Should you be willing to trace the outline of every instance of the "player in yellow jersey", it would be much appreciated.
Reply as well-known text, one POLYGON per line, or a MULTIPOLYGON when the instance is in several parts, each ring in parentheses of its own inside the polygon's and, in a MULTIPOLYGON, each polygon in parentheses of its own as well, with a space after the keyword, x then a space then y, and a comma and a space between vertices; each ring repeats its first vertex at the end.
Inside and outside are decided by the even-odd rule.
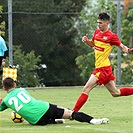
POLYGON ((75 111, 79 111, 82 106, 84 105, 88 98, 90 91, 97 85, 101 85, 103 84, 112 95, 114 97, 125 96, 132 95, 133 93, 133 88, 123 88, 117 89, 114 82, 115 78, 112 73, 112 69, 111 64, 109 58, 109 54, 111 53, 113 45, 114 46, 116 46, 121 50, 126 53, 132 54, 133 53, 133 49, 131 48, 129 48, 123 44, 122 44, 120 40, 116 34, 110 31, 109 26, 110 21, 110 17, 107 13, 103 12, 99 14, 97 22, 98 24, 98 29, 96 29, 92 38, 92 39, 89 40, 88 38, 88 34, 82 38, 82 42, 85 42, 88 46, 93 47, 94 47, 95 57, 95 69, 92 73, 89 79, 85 85, 82 92, 77 101, 73 109, 75 111))

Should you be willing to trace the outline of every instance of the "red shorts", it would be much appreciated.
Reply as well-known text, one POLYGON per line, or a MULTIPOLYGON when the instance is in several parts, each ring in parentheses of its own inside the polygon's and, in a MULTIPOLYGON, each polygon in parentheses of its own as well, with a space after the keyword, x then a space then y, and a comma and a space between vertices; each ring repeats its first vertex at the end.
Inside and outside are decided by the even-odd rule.
POLYGON ((105 67, 97 68, 91 73, 94 74, 98 79, 97 83, 100 85, 103 85, 101 84, 105 85, 111 80, 115 80, 115 78, 112 74, 112 67, 110 66, 105 67))

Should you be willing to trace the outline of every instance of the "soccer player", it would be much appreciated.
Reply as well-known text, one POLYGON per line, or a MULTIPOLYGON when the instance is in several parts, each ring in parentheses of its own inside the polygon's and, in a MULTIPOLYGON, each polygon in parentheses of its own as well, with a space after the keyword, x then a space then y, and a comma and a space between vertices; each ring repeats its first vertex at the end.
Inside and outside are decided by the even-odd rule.
POLYGON ((97 22, 98 26, 98 29, 96 29, 92 38, 93 39, 88 39, 88 34, 87 34, 82 38, 82 42, 84 42, 89 46, 94 48, 95 56, 95 69, 92 73, 89 79, 83 88, 83 90, 81 94, 77 100, 75 105, 73 109, 75 111, 79 111, 82 106, 84 105, 87 100, 89 96, 90 91, 97 85, 101 85, 103 84, 111 94, 114 97, 124 96, 128 96, 133 94, 133 88, 123 88, 117 89, 114 82, 115 78, 112 74, 112 69, 111 64, 109 58, 109 54, 111 53, 113 46, 116 46, 121 50, 126 53, 132 54, 133 53, 133 49, 131 48, 129 48, 123 44, 122 44, 120 40, 116 34, 110 31, 109 26, 110 20, 110 16, 105 12, 103 12, 99 14, 97 22))
POLYGON ((59 107, 57 105, 51 104, 45 101, 39 100, 37 100, 31 96, 30 95, 24 88, 16 88, 16 84, 12 78, 8 77, 3 80, 3 84, 4 90, 8 93, 6 97, 3 99, 1 104, 0 105, 0 111, 2 111, 8 108, 10 108, 16 112, 20 115, 27 121, 31 124, 34 125, 46 125, 52 123, 57 123, 59 122, 55 120, 61 120, 61 118, 65 119, 69 119, 72 118, 80 122, 86 122, 92 124, 104 124, 109 122, 109 120, 108 118, 96 119, 91 116, 81 112, 78 112, 74 111, 59 107))
MULTIPOLYGON (((5 66, 5 61, 7 54, 8 56, 8 51, 5 41, 2 37, 1 35, 2 33, 2 29, 0 26, 0 64, 2 67, 5 66)), ((0 71, 0 76, 2 73, 2 71, 0 71)))

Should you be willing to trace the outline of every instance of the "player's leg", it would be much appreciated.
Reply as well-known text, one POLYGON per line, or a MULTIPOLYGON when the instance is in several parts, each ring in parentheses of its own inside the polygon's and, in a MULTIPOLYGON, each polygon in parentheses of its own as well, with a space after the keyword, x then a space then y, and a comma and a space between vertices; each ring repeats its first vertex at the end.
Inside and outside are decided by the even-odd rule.
POLYGON ((75 105, 73 109, 75 111, 79 111, 82 106, 84 105, 88 98, 89 94, 89 93, 97 84, 97 78, 92 74, 90 77, 90 78, 85 85, 81 94, 77 100, 75 105))
POLYGON ((120 96, 120 90, 117 89, 115 85, 115 82, 112 80, 108 82, 105 86, 111 94, 113 97, 117 97, 120 96))
POLYGON ((96 119, 91 116, 86 114, 82 112, 76 112, 71 110, 65 109, 64 108, 64 113, 62 117, 62 118, 66 119, 70 119, 71 118, 74 120, 81 122, 86 122, 92 124, 104 124, 109 122, 109 119, 108 118, 96 119))
POLYGON ((133 88, 120 88, 120 96, 126 96, 133 95, 133 88))
POLYGON ((117 89, 115 85, 114 81, 111 80, 110 82, 105 85, 105 86, 109 91, 112 95, 114 97, 122 96, 126 96, 133 95, 133 88, 123 88, 117 89))
POLYGON ((64 123, 65 122, 64 119, 61 119, 64 113, 64 109, 60 107, 56 106, 58 105, 50 104, 49 108, 45 114, 44 112, 44 114, 38 121, 35 125, 40 125, 55 124, 64 123))

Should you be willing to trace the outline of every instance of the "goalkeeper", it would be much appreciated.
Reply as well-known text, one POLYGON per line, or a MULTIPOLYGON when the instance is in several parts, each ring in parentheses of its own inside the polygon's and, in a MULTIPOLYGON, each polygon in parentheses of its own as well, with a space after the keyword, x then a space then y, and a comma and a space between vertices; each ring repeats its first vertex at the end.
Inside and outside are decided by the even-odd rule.
POLYGON ((81 112, 78 112, 74 111, 59 107, 57 105, 51 104, 45 101, 39 100, 37 100, 30 95, 26 90, 25 88, 16 88, 16 84, 12 78, 8 77, 3 80, 3 85, 4 89, 8 94, 2 101, 0 105, 0 111, 2 111, 8 108, 12 109, 13 110, 23 117, 23 118, 31 124, 34 125, 46 125, 52 123, 58 123, 58 120, 69 119, 71 118, 77 121, 82 122, 86 122, 92 124, 104 124, 109 122, 109 120, 108 118, 96 119, 91 116, 81 112))

